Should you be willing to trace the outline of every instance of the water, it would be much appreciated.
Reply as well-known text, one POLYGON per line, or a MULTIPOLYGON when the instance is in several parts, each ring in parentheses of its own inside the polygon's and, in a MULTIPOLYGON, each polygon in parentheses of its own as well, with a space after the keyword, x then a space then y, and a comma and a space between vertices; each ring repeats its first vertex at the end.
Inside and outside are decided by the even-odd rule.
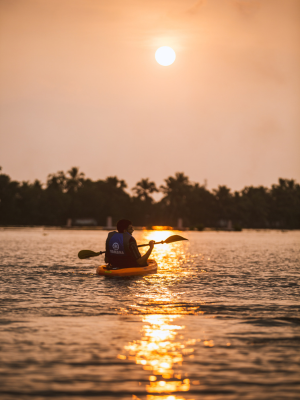
MULTIPOLYGON (((82 399, 97 398, 108 399, 186 400, 197 399, 299 399, 300 380, 299 277, 300 253, 300 232, 257 231, 229 232, 183 232, 190 241, 156 246, 153 255, 159 266, 157 274, 143 277, 111 280, 95 275, 95 267, 103 262, 103 257, 80 261, 76 254, 80 249, 103 250, 106 233, 101 231, 72 231, 33 229, 0 229, 1 312, 0 319, 0 399, 82 399)), ((153 232, 141 231, 133 233, 140 244, 152 239, 159 241, 175 232, 153 232)))

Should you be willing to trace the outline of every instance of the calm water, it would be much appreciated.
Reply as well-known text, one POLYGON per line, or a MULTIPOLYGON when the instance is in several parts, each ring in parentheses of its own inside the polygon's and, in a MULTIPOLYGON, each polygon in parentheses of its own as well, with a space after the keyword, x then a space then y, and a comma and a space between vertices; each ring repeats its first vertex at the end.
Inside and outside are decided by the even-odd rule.
MULTIPOLYGON (((218 232, 183 232, 190 241, 156 246, 153 254, 159 265, 158 274, 143 277, 111 280, 95 275, 95 267, 103 262, 103 256, 89 260, 78 260, 77 253, 80 249, 103 250, 106 233, 99 231, 67 231, 34 229, 2 230, 0 232, 1 313, 0 318, 0 399, 87 399, 91 398, 114 399, 178 400, 205 399, 297 399, 300 392, 300 335, 299 298, 300 232, 247 231, 234 233, 218 232)), ((174 232, 140 232, 133 233, 139 243, 166 238, 174 232)))

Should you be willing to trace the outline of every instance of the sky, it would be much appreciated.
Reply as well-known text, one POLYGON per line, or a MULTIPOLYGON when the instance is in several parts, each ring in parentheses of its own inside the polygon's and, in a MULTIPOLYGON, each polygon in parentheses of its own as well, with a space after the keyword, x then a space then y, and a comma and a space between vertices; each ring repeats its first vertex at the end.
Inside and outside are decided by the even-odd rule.
POLYGON ((236 191, 250 185, 271 186, 281 177, 300 181, 300 0, 9 0, 0 0, 0 165, 4 173, 19 181, 46 180, 48 174, 76 166, 90 178, 95 180, 117 175, 132 187, 142 178, 149 178, 159 185, 168 177, 183 171, 193 182, 206 183, 209 190, 223 184, 236 191), (176 61, 170 66, 160 66, 155 59, 155 51, 161 46, 171 46, 176 53, 176 61))

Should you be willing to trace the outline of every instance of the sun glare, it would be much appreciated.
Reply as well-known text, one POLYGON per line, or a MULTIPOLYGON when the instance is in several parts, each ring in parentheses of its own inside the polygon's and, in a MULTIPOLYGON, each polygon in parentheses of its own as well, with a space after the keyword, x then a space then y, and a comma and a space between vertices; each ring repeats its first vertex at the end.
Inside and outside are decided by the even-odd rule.
POLYGON ((163 46, 159 48, 158 48, 155 54, 155 58, 158 63, 163 66, 168 66, 172 64, 175 60, 176 56, 175 52, 171 47, 167 46, 163 46))

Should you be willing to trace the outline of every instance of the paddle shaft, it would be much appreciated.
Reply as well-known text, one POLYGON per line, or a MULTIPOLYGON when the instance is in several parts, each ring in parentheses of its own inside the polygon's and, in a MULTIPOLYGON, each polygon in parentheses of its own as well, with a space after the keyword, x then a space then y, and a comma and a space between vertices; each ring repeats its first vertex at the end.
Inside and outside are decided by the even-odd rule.
MULTIPOLYGON (((81 259, 83 259, 98 256, 106 253, 106 251, 94 252, 90 250, 82 250, 78 253, 78 257, 81 259)), ((173 235, 162 241, 160 242, 154 242, 154 244, 162 244, 166 243, 167 244, 172 243, 177 241, 186 240, 188 240, 178 235, 173 235)), ((149 243, 147 244, 138 245, 137 247, 144 247, 149 246, 149 243)))
MULTIPOLYGON (((143 244, 141 245, 136 246, 138 247, 142 247, 149 246, 149 244, 143 244)), ((163 241, 159 242, 155 242, 154 244, 156 245, 157 244, 162 244, 165 242, 163 241)))

